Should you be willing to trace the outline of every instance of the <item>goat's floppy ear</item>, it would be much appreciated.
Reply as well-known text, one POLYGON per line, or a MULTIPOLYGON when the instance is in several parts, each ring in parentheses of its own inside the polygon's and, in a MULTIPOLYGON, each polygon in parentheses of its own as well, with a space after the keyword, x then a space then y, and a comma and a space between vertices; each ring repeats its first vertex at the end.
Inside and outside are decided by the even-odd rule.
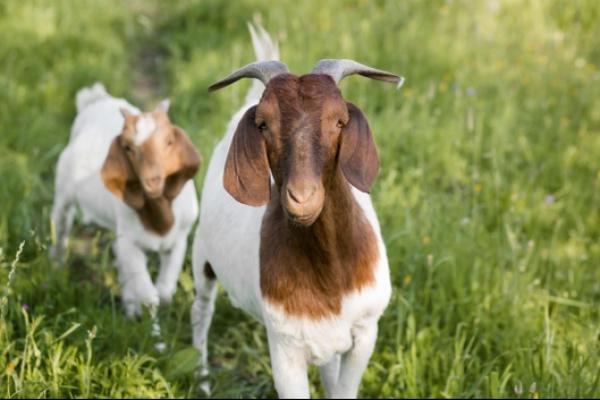
POLYGON ((172 144, 173 148, 173 156, 179 164, 178 168, 174 173, 167 177, 164 193, 167 198, 171 200, 177 196, 186 182, 194 177, 200 166, 202 159, 195 147, 185 132, 180 127, 174 126, 174 139, 172 144))
POLYGON ((111 144, 109 151, 102 168, 101 173, 102 180, 109 191, 134 209, 139 209, 143 207, 145 201, 142 187, 134 172, 126 155, 119 142, 119 137, 116 137, 111 144))
POLYGON ((376 147, 366 118, 363 114, 360 109, 351 103, 346 103, 349 115, 349 122, 342 131, 339 157, 342 170, 347 180, 358 189, 366 193, 368 193, 379 171, 379 159, 376 147))
POLYGON ((238 201, 251 206, 260 206, 266 204, 270 198, 270 182, 269 167, 265 141, 261 133, 255 125, 255 117, 256 105, 247 111, 240 121, 234 135, 228 154, 225 166, 223 181, 224 186, 228 193, 238 201))

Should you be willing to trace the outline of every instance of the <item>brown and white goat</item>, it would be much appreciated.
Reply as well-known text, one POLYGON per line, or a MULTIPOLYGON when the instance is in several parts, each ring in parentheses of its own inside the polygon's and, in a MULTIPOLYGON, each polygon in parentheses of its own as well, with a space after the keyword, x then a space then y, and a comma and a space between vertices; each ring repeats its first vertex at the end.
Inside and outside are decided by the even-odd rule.
POLYGON ((200 165, 200 156, 183 130, 172 124, 168 116, 168 101, 161 102, 154 111, 143 113, 125 100, 110 96, 100 83, 80 90, 77 96, 78 113, 73 126, 69 143, 60 156, 57 168, 52 220, 56 236, 52 252, 56 261, 63 261, 76 208, 80 209, 84 222, 94 222, 117 233, 114 246, 125 309, 128 315, 140 314, 142 305, 156 306, 160 300, 169 302, 174 292, 185 255, 188 234, 198 215, 197 196, 192 178, 200 165), (155 286, 147 270, 145 250, 160 252, 161 267, 155 286))
MULTIPOLYGON (((347 60, 323 60, 310 74, 299 76, 289 73, 285 65, 274 60, 252 63, 212 86, 210 90, 222 88, 244 77, 256 78, 266 86, 261 98, 251 98, 232 119, 224 139, 217 145, 209 165, 201 200, 201 216, 193 248, 193 264, 197 295, 192 311, 195 344, 201 353, 206 374, 206 343, 215 297, 215 277, 221 282, 234 304, 248 312, 266 326, 275 385, 280 397, 309 397, 307 366, 312 363, 320 365, 327 394, 332 397, 354 397, 376 341, 378 320, 388 303, 391 291, 387 258, 377 218, 368 192, 378 173, 379 161, 375 144, 366 119, 359 108, 343 99, 336 83, 345 76, 357 73, 371 78, 399 83, 401 77, 347 60)), ((272 41, 264 39, 258 45, 269 46, 272 41)))

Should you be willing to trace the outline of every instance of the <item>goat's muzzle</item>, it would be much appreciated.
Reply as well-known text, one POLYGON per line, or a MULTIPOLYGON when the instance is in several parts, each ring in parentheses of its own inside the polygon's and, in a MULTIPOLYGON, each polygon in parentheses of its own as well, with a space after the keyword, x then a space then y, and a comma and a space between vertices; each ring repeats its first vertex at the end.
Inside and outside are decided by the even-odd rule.
POLYGON ((320 214, 323 207, 324 194, 322 188, 318 185, 307 183, 293 185, 289 182, 285 187, 282 196, 282 205, 288 217, 294 223, 305 226, 309 226, 313 224, 320 214))
POLYGON ((144 191, 148 197, 153 198, 157 198, 162 196, 164 187, 164 180, 161 176, 154 176, 147 178, 142 178, 141 181, 144 191))

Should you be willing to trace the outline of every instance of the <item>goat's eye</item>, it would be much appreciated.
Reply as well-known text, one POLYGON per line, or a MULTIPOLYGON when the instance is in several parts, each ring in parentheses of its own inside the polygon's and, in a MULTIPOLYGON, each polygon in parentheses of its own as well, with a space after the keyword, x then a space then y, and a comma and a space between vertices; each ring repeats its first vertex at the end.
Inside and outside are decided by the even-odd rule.
POLYGON ((258 131, 265 132, 267 130, 267 126, 265 122, 263 122, 259 124, 258 123, 257 128, 260 130, 258 131))
POLYGON ((337 127, 341 129, 342 128, 346 125, 345 124, 342 120, 338 120, 337 125, 337 127))
POLYGON ((124 145, 124 149, 127 153, 131 153, 132 150, 131 147, 127 144, 124 145))

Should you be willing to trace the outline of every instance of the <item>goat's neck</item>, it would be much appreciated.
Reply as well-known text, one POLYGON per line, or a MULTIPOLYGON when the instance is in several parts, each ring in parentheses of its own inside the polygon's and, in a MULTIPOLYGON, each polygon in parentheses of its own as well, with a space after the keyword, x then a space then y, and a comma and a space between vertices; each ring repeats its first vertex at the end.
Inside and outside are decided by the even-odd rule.
POLYGON ((379 255, 375 234, 361 208, 354 198, 351 188, 340 172, 334 179, 329 188, 321 214, 311 227, 298 226, 287 219, 280 202, 279 193, 275 192, 265 214, 261 232, 260 254, 261 288, 263 295, 274 303, 282 305, 287 313, 319 318, 340 312, 342 296, 373 282, 375 264, 379 255))
POLYGON ((174 216, 170 200, 163 196, 158 198, 151 198, 145 197, 144 206, 136 211, 144 227, 160 235, 165 235, 171 228, 174 222, 174 216))

